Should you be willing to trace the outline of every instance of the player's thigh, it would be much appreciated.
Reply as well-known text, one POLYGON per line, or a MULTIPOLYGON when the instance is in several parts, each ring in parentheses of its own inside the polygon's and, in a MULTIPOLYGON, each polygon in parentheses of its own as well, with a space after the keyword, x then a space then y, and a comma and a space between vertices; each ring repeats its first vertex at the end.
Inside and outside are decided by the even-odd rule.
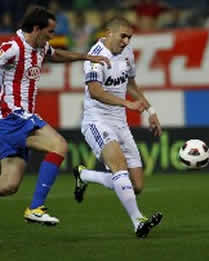
POLYGON ((117 129, 117 134, 119 138, 119 142, 122 150, 126 159, 127 164, 129 169, 132 168, 140 168, 142 167, 142 163, 141 156, 139 150, 131 133, 129 128, 127 127, 125 127, 118 130, 117 129))
POLYGON ((129 171, 131 181, 134 188, 135 193, 138 194, 143 190, 144 186, 144 173, 143 168, 139 167, 135 168, 130 168, 129 171))
POLYGON ((1 160, 1 174, 0 178, 1 182, 0 183, 0 187, 5 187, 7 186, 12 188, 19 187, 20 184, 24 175, 25 165, 26 165, 24 159, 23 159, 19 157, 8 157, 1 160))
POLYGON ((35 149, 42 151, 49 152, 55 152, 59 153, 63 155, 67 152, 67 144, 64 138, 54 129, 49 125, 45 125, 44 127, 36 130, 31 133, 28 137, 26 143, 27 141, 27 147, 35 149))
POLYGON ((111 171, 114 173, 121 170, 127 170, 127 165, 126 160, 122 151, 120 145, 117 141, 112 141, 106 144, 105 145, 101 153, 101 158, 111 171))
POLYGON ((105 165, 107 165, 109 169, 110 168, 112 172, 118 171, 120 169, 127 169, 126 162, 122 151, 118 142, 118 138, 113 129, 113 128, 105 123, 99 122, 95 122, 90 124, 81 129, 86 141, 91 148, 97 159, 102 159, 105 165))

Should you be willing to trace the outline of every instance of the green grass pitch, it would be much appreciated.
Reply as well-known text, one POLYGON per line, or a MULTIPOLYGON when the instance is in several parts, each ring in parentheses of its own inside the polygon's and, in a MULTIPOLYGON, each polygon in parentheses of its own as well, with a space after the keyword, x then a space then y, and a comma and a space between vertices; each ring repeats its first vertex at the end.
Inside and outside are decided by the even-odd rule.
POLYGON ((50 194, 47 203, 51 213, 60 218, 61 224, 55 227, 47 227, 36 224, 28 224, 23 221, 23 213, 25 208, 30 202, 34 188, 36 176, 26 176, 18 193, 14 196, 6 198, 0 198, 0 260, 5 261, 99 261, 133 261, 137 260, 144 261, 209 261, 209 174, 205 173, 192 172, 187 174, 157 175, 145 178, 145 189, 138 202, 145 215, 150 215, 156 211, 160 211, 165 215, 162 223, 152 231, 147 239, 136 239, 132 225, 126 213, 113 192, 98 185, 89 185, 84 203, 80 204, 74 201, 73 196, 74 186, 72 176, 68 175, 60 175, 53 189, 50 194))

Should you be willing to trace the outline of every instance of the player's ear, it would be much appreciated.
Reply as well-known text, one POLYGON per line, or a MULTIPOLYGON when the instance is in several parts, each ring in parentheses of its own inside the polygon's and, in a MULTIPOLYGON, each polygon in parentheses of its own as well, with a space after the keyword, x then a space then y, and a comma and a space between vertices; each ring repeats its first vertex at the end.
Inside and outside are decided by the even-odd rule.
POLYGON ((36 32, 40 31, 40 27, 38 25, 34 25, 36 26, 33 26, 33 31, 36 32))
POLYGON ((112 37, 112 31, 109 29, 107 29, 105 33, 106 35, 106 37, 112 37))
POLYGON ((110 31, 106 34, 108 35, 106 36, 111 38, 112 36, 112 32, 110 31))

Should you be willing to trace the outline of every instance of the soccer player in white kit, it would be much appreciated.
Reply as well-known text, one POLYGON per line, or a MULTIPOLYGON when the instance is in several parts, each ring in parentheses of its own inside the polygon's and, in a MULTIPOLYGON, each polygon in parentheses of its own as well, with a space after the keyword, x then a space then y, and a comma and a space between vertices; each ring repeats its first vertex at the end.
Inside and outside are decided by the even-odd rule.
POLYGON ((111 68, 86 61, 84 64, 85 80, 86 84, 85 91, 84 109, 81 130, 87 142, 98 159, 102 161, 109 170, 109 172, 105 172, 89 170, 80 165, 74 169, 74 175, 76 183, 75 190, 75 199, 79 202, 83 201, 83 196, 88 182, 97 183, 101 184, 108 188, 113 189, 126 210, 133 224, 137 237, 145 238, 153 227, 159 224, 162 218, 162 214, 158 212, 152 215, 149 219, 143 216, 137 205, 135 194, 139 194, 142 191, 144 183, 142 164, 140 155, 127 123, 126 114, 125 109, 138 110, 139 112, 148 111, 150 127, 152 128, 154 135, 161 135, 161 127, 156 113, 153 107, 149 103, 138 86, 135 81, 135 65, 133 52, 129 44, 132 34, 132 28, 128 21, 123 18, 116 17, 108 24, 106 37, 98 41, 91 49, 89 54, 106 56, 110 60, 111 68), (126 100, 126 94, 128 91, 135 99, 135 101, 126 100))
POLYGON ((1 172, 0 179, 0 196, 7 196, 16 193, 21 183, 24 173, 24 169, 29 157, 29 150, 33 149, 46 152, 46 156, 41 164, 34 194, 31 204, 26 210, 24 214, 25 220, 49 225, 55 225, 59 223, 59 219, 48 214, 44 203, 50 190, 54 183, 59 172, 59 168, 64 158, 67 151, 68 145, 64 138, 35 113, 35 108, 38 85, 38 81, 40 77, 41 68, 45 58, 58 62, 70 62, 80 60, 88 60, 101 63, 109 61, 106 57, 97 57, 84 54, 74 53, 63 50, 58 50, 53 48, 49 45, 48 41, 53 38, 56 24, 55 16, 46 9, 37 6, 28 11, 25 16, 22 23, 21 29, 18 30, 16 35, 11 41, 3 43, 0 47, 0 147, 1 172))

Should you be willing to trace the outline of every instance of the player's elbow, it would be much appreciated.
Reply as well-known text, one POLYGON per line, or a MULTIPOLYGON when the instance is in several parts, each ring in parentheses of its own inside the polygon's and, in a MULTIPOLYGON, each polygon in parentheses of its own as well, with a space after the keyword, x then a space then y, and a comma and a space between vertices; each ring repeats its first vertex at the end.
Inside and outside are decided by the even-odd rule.
POLYGON ((97 99, 97 95, 93 92, 89 92, 90 94, 91 99, 97 99))
POLYGON ((92 88, 90 88, 89 91, 90 97, 93 99, 97 99, 98 96, 96 91, 92 88))

